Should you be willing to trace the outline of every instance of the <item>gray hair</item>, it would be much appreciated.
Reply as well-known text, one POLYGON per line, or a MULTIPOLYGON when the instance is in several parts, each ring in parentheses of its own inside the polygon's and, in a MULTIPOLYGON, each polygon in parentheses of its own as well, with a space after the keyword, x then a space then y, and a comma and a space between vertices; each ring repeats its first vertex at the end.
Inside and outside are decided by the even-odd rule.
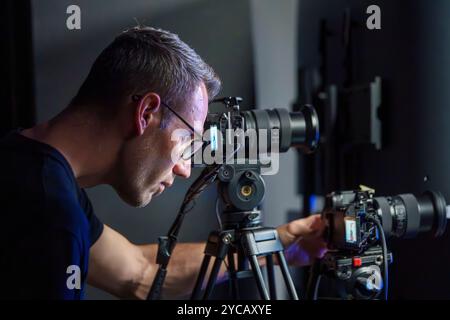
MULTIPOLYGON (((138 26, 127 30, 118 35, 114 40, 99 56, 94 63, 89 74, 72 103, 81 103, 93 100, 102 105, 109 105, 114 104, 133 94, 141 94, 151 91, 158 93, 164 101, 176 109, 180 110, 183 100, 189 98, 200 83, 204 83, 208 93, 209 101, 219 93, 221 86, 220 80, 211 67, 204 62, 198 54, 175 34, 164 30, 142 26, 138 26)), ((164 109, 164 118, 168 121, 170 111, 164 109)))

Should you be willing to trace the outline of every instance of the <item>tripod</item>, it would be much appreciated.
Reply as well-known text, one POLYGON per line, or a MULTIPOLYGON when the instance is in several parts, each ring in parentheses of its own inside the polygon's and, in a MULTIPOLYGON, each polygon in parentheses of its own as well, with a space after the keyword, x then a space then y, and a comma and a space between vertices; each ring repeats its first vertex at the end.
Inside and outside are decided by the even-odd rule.
POLYGON ((157 261, 159 267, 147 298, 149 300, 160 299, 162 289, 171 255, 176 244, 181 225, 186 214, 192 207, 188 205, 195 200, 207 186, 218 179, 219 192, 226 205, 223 214, 223 228, 210 233, 206 244, 205 253, 191 299, 209 299, 212 293, 222 264, 227 257, 229 275, 231 280, 233 297, 239 299, 238 279, 254 276, 260 296, 263 300, 276 299, 274 268, 274 256, 276 257, 279 265, 291 299, 298 300, 283 251, 283 247, 276 229, 261 227, 260 211, 256 209, 263 199, 265 188, 264 182, 260 175, 260 165, 241 165, 237 166, 229 165, 219 165, 215 167, 206 168, 189 189, 178 215, 167 235, 159 238, 159 243, 157 261), (268 292, 264 281, 260 265, 259 256, 266 259, 269 288, 268 292), (201 296, 202 287, 212 257, 215 258, 203 296, 201 296))
POLYGON ((274 256, 277 260, 291 300, 299 300, 291 277, 283 251, 283 247, 276 229, 261 226, 260 211, 255 208, 248 210, 251 205, 259 204, 262 200, 264 193, 264 183, 257 168, 245 167, 247 168, 224 168, 219 174, 219 178, 227 176, 219 182, 219 190, 226 205, 226 209, 223 213, 223 230, 212 231, 208 238, 203 259, 191 299, 209 299, 213 291, 220 269, 226 258, 228 262, 227 268, 231 283, 232 294, 234 299, 239 299, 239 287, 238 280, 253 276, 256 282, 259 294, 262 300, 276 299, 274 268, 274 256), (202 297, 202 288, 212 257, 215 259, 202 297), (266 263, 269 292, 264 280, 260 262, 266 263), (226 170, 232 170, 234 178, 230 179, 230 175, 226 170), (266 260, 258 260, 259 256, 266 260))
POLYGON ((228 270, 232 289, 233 299, 239 299, 239 293, 238 280, 252 276, 255 278, 259 294, 262 300, 276 299, 274 268, 274 254, 278 260, 285 283, 287 287, 290 299, 298 300, 297 294, 292 280, 290 276, 286 260, 283 251, 283 247, 277 233, 276 229, 262 227, 259 222, 260 212, 256 210, 249 212, 243 212, 225 213, 234 220, 240 220, 241 222, 232 222, 223 230, 212 231, 209 235, 205 250, 205 254, 191 298, 196 300, 199 299, 209 299, 213 291, 222 264, 226 257, 228 262, 228 270), (267 290, 258 257, 264 257, 266 261, 268 283, 269 285, 269 293, 267 290), (201 296, 201 291, 212 257, 215 258, 203 296, 201 296), (252 267, 250 271, 248 264, 252 267))

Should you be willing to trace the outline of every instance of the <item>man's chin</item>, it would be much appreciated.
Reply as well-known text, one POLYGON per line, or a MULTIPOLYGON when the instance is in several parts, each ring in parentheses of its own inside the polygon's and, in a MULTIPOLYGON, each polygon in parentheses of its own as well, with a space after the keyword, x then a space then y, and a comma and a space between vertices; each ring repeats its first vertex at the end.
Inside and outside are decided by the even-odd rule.
POLYGON ((145 193, 141 196, 140 201, 137 202, 135 206, 135 207, 140 208, 147 206, 150 203, 154 196, 154 193, 152 192, 147 192, 149 193, 145 193))
POLYGON ((150 203, 153 197, 153 192, 145 192, 147 193, 143 193, 138 196, 124 195, 119 195, 124 202, 133 207, 140 208, 144 207, 150 203))

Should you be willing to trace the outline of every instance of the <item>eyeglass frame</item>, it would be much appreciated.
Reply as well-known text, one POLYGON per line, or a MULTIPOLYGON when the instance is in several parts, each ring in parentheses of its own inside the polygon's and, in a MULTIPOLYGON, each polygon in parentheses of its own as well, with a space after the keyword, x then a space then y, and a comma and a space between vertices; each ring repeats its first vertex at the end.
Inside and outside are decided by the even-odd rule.
MULTIPOLYGON (((194 137, 191 142, 189 146, 190 147, 192 147, 194 142, 197 141, 195 135, 197 135, 197 139, 198 137, 201 142, 202 140, 202 147, 204 143, 202 135, 201 135, 195 130, 193 126, 189 124, 186 120, 171 107, 166 103, 162 100, 160 100, 160 104, 161 104, 167 108, 174 114, 191 130, 194 135, 194 137)), ((143 95, 140 95, 136 94, 131 96, 132 100, 136 102, 143 98, 143 95)), ((201 148, 191 153, 190 157, 185 158, 182 156, 183 160, 187 160, 192 159, 192 158, 201 148)), ((184 155, 184 150, 183 153, 184 155)))

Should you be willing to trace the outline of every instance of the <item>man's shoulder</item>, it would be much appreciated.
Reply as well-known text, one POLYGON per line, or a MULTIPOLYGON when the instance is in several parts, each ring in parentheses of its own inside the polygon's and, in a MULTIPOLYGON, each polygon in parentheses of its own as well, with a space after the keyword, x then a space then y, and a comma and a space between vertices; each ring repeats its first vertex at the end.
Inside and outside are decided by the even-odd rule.
POLYGON ((12 132, 0 140, 0 163, 3 173, 0 177, 0 184, 7 186, 10 190, 16 194, 26 193, 29 197, 35 195, 41 197, 45 196, 55 198, 61 197, 67 201, 70 196, 77 195, 78 189, 72 170, 67 161, 55 148, 40 142, 25 137, 16 132, 12 132))
POLYGON ((86 228, 87 223, 81 201, 85 195, 78 186, 70 166, 65 158, 55 149, 50 146, 22 136, 17 133, 11 133, 0 142, 0 164, 4 174, 0 176, 0 184, 9 190, 0 194, 1 201, 7 204, 8 213, 15 216, 29 217, 32 221, 41 220, 41 225, 45 224, 50 227, 62 227, 72 231, 86 228))

